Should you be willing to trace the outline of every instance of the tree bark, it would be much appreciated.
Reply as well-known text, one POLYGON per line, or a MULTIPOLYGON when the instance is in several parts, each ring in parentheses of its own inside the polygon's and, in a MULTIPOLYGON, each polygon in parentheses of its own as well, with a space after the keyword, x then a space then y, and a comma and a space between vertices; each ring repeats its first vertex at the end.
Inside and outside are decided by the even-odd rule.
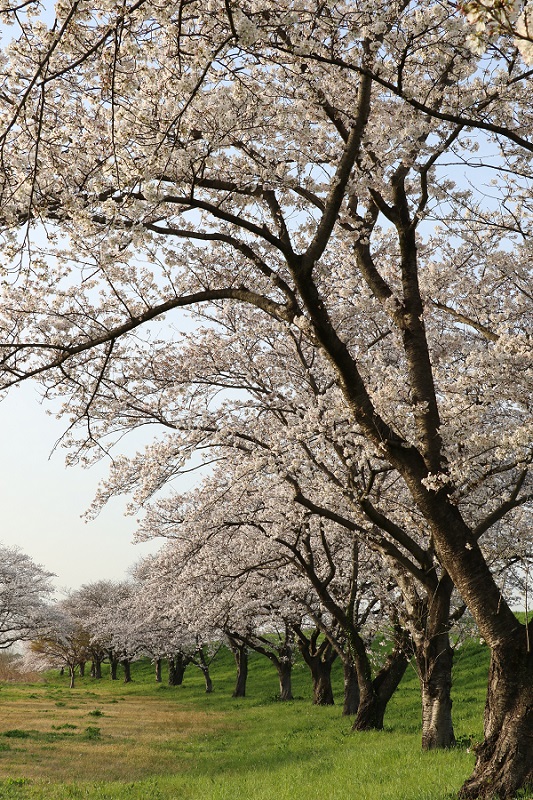
POLYGON ((212 680, 210 676, 209 668, 206 666, 202 666, 201 669, 204 677, 205 685, 205 692, 209 694, 213 692, 213 685, 212 680))
POLYGON ((174 686, 182 685, 184 676, 185 670, 189 662, 180 652, 173 657, 168 658, 169 671, 168 682, 169 685, 174 686))
POLYGON ((279 698, 282 701, 286 701, 293 700, 292 687, 292 661, 283 659, 275 661, 278 674, 280 691, 279 698))
POLYGON ((69 679, 70 677, 69 685, 69 689, 73 689, 75 685, 75 666, 73 665, 69 665, 69 679))
POLYGON ((122 662, 121 661, 124 671, 124 683, 128 683, 132 681, 131 672, 131 663, 129 659, 123 659, 122 662))
POLYGON ((453 583, 447 573, 443 572, 438 580, 435 572, 428 574, 428 581, 423 588, 423 596, 407 576, 399 576, 398 582, 403 593, 406 617, 405 622, 411 633, 418 676, 420 681, 422 705, 422 749, 426 751, 434 749, 449 748, 455 744, 455 739, 452 718, 452 701, 451 696, 452 680, 453 650, 450 645, 449 632, 451 625, 450 612, 453 583))
POLYGON ((108 656, 110 665, 110 674, 111 680, 118 680, 117 670, 118 672, 118 659, 114 656, 112 652, 109 652, 108 656))
POLYGON ((318 705, 334 705, 334 698, 331 680, 331 676, 332 662, 328 661, 322 661, 319 659, 314 659, 311 669, 313 681, 313 704, 318 705))
POLYGON ((491 649, 491 664, 484 725, 484 742, 478 749, 474 773, 461 790, 462 800, 486 800, 497 797, 502 800, 514 797, 519 790, 533 785, 533 658, 530 648, 533 624, 521 625, 504 598, 481 552, 476 538, 466 526, 455 506, 436 509, 437 497, 426 510, 427 517, 434 513, 434 532, 438 555, 475 619, 482 635, 491 649))
POLYGON ((334 705, 333 691, 331 683, 331 672, 332 666, 338 655, 330 641, 324 638, 319 642, 320 630, 317 626, 309 637, 300 626, 294 626, 298 639, 298 646, 303 658, 311 672, 313 683, 313 705, 334 705))
POLYGON ((95 679, 101 679, 102 675, 101 660, 96 658, 92 660, 91 672, 91 676, 95 679))
POLYGON ((162 659, 158 657, 155 661, 155 678, 156 682, 160 683, 162 680, 162 659))
POLYGON ((525 638, 492 649, 485 717, 484 741, 477 749, 477 759, 474 772, 461 789, 460 796, 461 800, 486 800, 497 797, 501 800, 507 800, 514 797, 520 789, 533 788, 533 652, 529 650, 525 638))
POLYGON ((449 642, 448 634, 442 634, 429 642, 423 653, 416 652, 416 658, 420 677, 422 701, 422 750, 449 748, 455 744, 455 740, 452 717, 452 701, 451 697, 453 652, 449 642))
POLYGON ((352 727, 353 731, 376 730, 383 730, 385 710, 389 701, 405 673, 409 660, 409 650, 405 632, 398 628, 396 633, 397 639, 393 650, 389 655, 384 665, 372 681, 371 674, 371 667, 369 658, 364 642, 357 632, 352 632, 350 639, 354 653, 354 662, 357 675, 359 694, 359 703, 356 718, 352 727))
POLYGON ((248 672, 248 649, 246 645, 235 640, 230 635, 226 634, 228 639, 229 644, 235 660, 237 670, 235 688, 231 697, 238 698, 245 697, 248 672))
POLYGON ((343 709, 342 716, 353 716, 357 715, 359 704, 359 690, 356 670, 354 664, 348 659, 343 659, 344 690, 343 709))

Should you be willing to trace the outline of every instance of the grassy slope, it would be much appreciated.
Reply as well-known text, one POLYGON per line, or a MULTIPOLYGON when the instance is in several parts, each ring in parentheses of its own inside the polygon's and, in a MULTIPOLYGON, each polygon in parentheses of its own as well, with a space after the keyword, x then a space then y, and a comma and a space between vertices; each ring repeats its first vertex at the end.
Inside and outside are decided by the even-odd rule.
MULTIPOLYGON (((418 680, 410 669, 388 710, 385 732, 351 734, 349 720, 341 718, 340 707, 320 708, 312 707, 310 678, 304 665, 294 667, 295 701, 282 704, 276 701, 277 681, 272 665, 260 657, 252 658, 246 699, 231 699, 235 670, 229 653, 221 653, 212 671, 216 692, 205 696, 201 672, 189 667, 182 688, 155 684, 150 664, 135 664, 133 684, 86 678, 71 692, 65 679, 51 674, 43 684, 3 684, 0 693, 0 799, 57 800, 84 798, 123 800, 234 800, 243 794, 254 800, 348 800, 442 800, 453 795, 473 766, 470 744, 480 738, 488 654, 486 649, 472 642, 458 651, 455 671, 454 716, 460 747, 448 752, 421 754, 418 680)), ((336 697, 341 698, 341 677, 339 669, 335 676, 336 697)))

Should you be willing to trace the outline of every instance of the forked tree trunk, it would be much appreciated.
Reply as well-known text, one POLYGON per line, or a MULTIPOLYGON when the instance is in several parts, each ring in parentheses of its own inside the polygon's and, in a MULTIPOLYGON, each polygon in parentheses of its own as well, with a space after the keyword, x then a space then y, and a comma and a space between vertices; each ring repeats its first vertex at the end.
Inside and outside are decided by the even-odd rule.
POLYGON ((531 650, 533 623, 527 625, 520 624, 502 594, 478 544, 479 530, 475 536, 464 522, 457 507, 449 502, 444 494, 424 493, 412 483, 413 496, 427 519, 431 520, 436 551, 443 566, 447 570, 491 649, 491 663, 484 724, 484 741, 477 751, 477 759, 474 771, 461 790, 461 800, 486 800, 497 797, 501 800, 510 800, 521 790, 533 786, 533 654, 531 650))
POLYGON ((354 664, 348 659, 343 659, 343 665, 344 685, 343 716, 353 716, 357 715, 359 704, 359 690, 356 670, 354 664))
POLYGON ((358 634, 352 633, 350 638, 353 644, 354 654, 354 662, 357 676, 359 693, 359 701, 356 718, 352 727, 352 731, 361 731, 377 729, 382 729, 383 725, 384 710, 381 706, 378 695, 375 691, 371 675, 371 666, 364 642, 358 634))
POLYGON ((351 730, 357 731, 372 730, 382 730, 384 725, 384 716, 388 702, 396 690, 406 670, 410 655, 410 645, 405 631, 397 630, 397 641, 393 650, 389 655, 384 665, 376 676, 374 680, 371 679, 371 665, 362 639, 357 635, 353 637, 355 654, 354 660, 358 678, 358 684, 360 696, 357 715, 351 730))
POLYGON ((320 631, 317 627, 309 637, 300 626, 294 626, 298 639, 298 646, 303 658, 311 672, 313 683, 313 705, 334 705, 334 699, 331 681, 331 672, 332 666, 338 655, 330 642, 326 638, 319 641, 320 631))
POLYGON ((277 650, 272 649, 265 647, 263 643, 258 641, 254 636, 246 637, 233 631, 230 637, 269 659, 275 667, 278 675, 280 690, 279 699, 284 701, 293 699, 292 690, 292 644, 294 636, 293 631, 287 623, 285 626, 285 636, 277 650))
POLYGON ((533 651, 528 648, 525 639, 492 649, 485 717, 484 741, 477 749, 477 759, 474 772, 464 785, 460 793, 461 800, 486 800, 497 797, 501 800, 508 800, 516 796, 517 792, 528 787, 533 789, 533 651))

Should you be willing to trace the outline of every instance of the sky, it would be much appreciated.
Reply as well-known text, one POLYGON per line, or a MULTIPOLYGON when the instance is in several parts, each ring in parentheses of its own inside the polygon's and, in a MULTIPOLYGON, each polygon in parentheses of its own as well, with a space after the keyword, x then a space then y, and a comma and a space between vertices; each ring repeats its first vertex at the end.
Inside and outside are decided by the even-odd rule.
POLYGON ((128 570, 139 558, 157 549, 157 543, 143 543, 134 545, 132 541, 136 525, 134 518, 124 516, 126 498, 114 500, 94 521, 86 522, 81 517, 90 504, 99 482, 107 476, 107 467, 104 461, 89 469, 65 466, 66 450, 59 447, 53 452, 55 444, 67 426, 67 419, 59 420, 46 413, 46 406, 41 405, 36 387, 28 383, 14 389, 0 403, 0 432, 2 447, 0 462, 0 542, 5 545, 17 545, 36 562, 57 576, 53 582, 59 591, 77 588, 81 585, 102 579, 120 580, 126 578, 128 570))

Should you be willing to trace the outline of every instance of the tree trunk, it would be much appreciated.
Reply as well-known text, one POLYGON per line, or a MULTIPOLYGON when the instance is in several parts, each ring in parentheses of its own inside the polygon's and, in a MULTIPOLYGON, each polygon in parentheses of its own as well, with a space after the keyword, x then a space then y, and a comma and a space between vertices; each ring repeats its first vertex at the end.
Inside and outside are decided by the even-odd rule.
POLYGON ((209 694, 213 692, 213 685, 212 680, 210 676, 209 669, 207 666, 202 666, 201 669, 204 676, 205 686, 205 692, 209 694))
POLYGON ((352 661, 344 658, 343 663, 344 685, 343 716, 353 716, 357 715, 359 704, 359 690, 356 670, 352 661))
POLYGON ((82 679, 85 675, 85 670, 86 662, 84 661, 80 661, 78 665, 79 669, 79 674, 82 679))
POLYGON ((334 699, 331 681, 331 673, 332 663, 329 661, 323 661, 316 659, 312 668, 311 668, 313 680, 313 704, 318 705, 334 705, 334 699))
POLYGON ((428 750, 452 747, 455 741, 451 711, 452 707, 451 693, 452 679, 453 651, 449 642, 448 634, 443 634, 430 641, 421 654, 416 647, 416 659, 420 677, 422 701, 422 750, 428 750))
POLYGON ((122 662, 121 661, 124 671, 124 683, 128 683, 132 681, 131 674, 131 664, 129 659, 123 659, 122 662))
POLYGON ((473 775, 466 782, 461 791, 462 800, 486 800, 497 797, 501 800, 511 799, 520 790, 533 785, 533 655, 530 649, 533 624, 526 625, 520 624, 502 594, 480 549, 477 538, 464 522, 457 507, 449 502, 443 493, 422 492, 413 482, 410 487, 414 498, 426 519, 431 521, 437 555, 466 603, 491 651, 491 664, 484 725, 484 741, 477 751, 477 760, 473 775))
POLYGON ((357 672, 360 697, 356 719, 351 730, 358 731, 371 730, 375 729, 382 730, 384 725, 384 716, 388 702, 396 690, 406 670, 412 651, 409 638, 405 631, 398 626, 396 630, 396 639, 394 649, 389 655, 384 665, 373 680, 370 679, 371 671, 369 658, 361 638, 357 635, 352 637, 357 648, 355 663, 357 672))
POLYGON ((102 677, 101 660, 96 658, 92 660, 91 672, 91 676, 96 679, 101 679, 102 677))
POLYGON ((69 665, 69 675, 70 679, 69 688, 73 689, 75 685, 75 666, 71 665, 69 665))
POLYGON ((383 712, 380 707, 379 700, 374 688, 371 676, 371 667, 366 647, 362 639, 356 631, 352 630, 349 634, 358 684, 359 694, 359 703, 356 718, 352 727, 353 731, 361 731, 383 728, 383 712))
POLYGON ((155 661, 155 678, 156 682, 160 683, 162 680, 162 659, 158 657, 155 661))
POLYGON ((477 759, 474 773, 461 789, 460 796, 463 800, 486 800, 497 797, 501 800, 507 800, 515 796, 520 789, 533 788, 533 652, 527 648, 525 637, 523 641, 515 641, 492 649, 485 717, 484 741, 477 749, 477 759))
POLYGON ((248 672, 248 649, 246 645, 235 640, 231 636, 227 635, 228 641, 235 660, 237 671, 235 688, 232 696, 235 698, 245 697, 248 672))
POLYGON ((422 750, 428 750, 452 747, 455 743, 455 739, 452 720, 452 702, 451 698, 453 654, 449 639, 451 598, 454 587, 449 575, 443 571, 435 586, 431 581, 432 573, 428 577, 428 582, 425 586, 425 596, 421 597, 418 591, 412 591, 412 586, 404 580, 402 589, 407 613, 407 624, 411 632, 417 669, 421 688, 422 710, 422 750))
POLYGON ((108 655, 110 666, 110 674, 111 680, 118 680, 117 670, 118 672, 118 659, 110 651, 108 655))
POLYGON ((334 705, 333 691, 331 683, 331 668, 338 655, 329 640, 323 639, 319 642, 320 629, 316 627, 311 636, 307 636, 303 629, 299 626, 294 626, 298 639, 298 646, 303 658, 311 672, 313 683, 313 705, 334 705))
POLYGON ((186 667, 189 662, 184 658, 183 654, 179 653, 172 657, 168 658, 169 671, 168 684, 174 686, 182 685, 186 667))
POLYGON ((279 699, 283 701, 293 700, 292 687, 292 661, 288 660, 279 660, 276 665, 279 679, 280 692, 279 699))

